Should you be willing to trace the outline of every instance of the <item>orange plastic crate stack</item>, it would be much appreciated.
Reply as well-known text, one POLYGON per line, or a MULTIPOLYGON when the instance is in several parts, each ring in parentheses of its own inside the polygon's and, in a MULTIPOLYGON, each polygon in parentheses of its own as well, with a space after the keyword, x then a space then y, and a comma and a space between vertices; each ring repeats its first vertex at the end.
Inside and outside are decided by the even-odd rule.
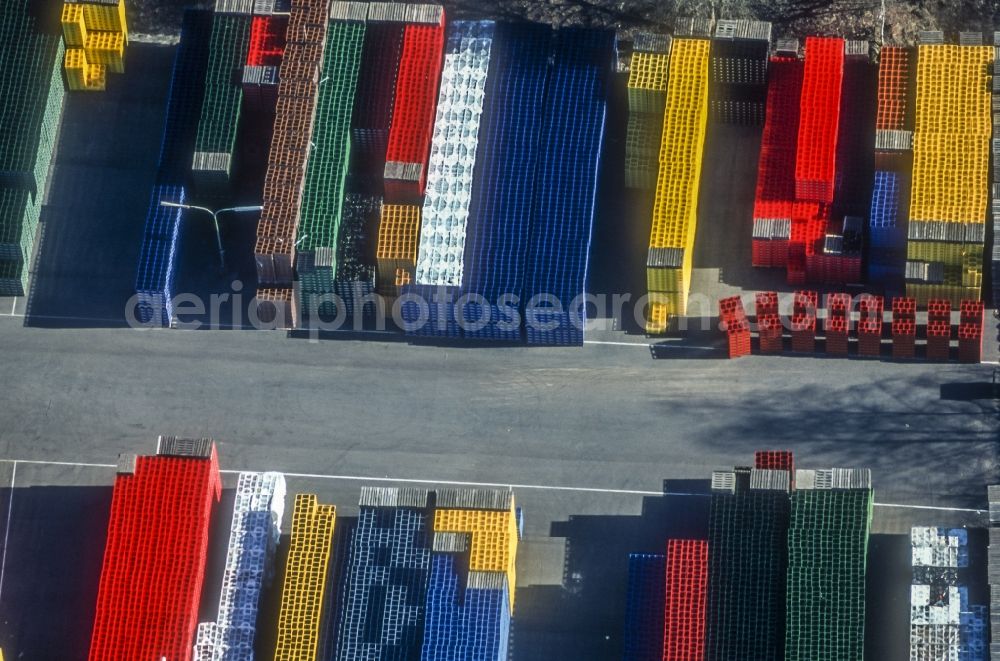
POLYGON ((707 587, 708 577, 708 542, 704 540, 673 539, 668 541, 666 559, 666 577, 664 611, 664 640, 663 661, 703 661, 705 644, 707 587))
POLYGON ((933 299, 928 302, 928 314, 927 335, 926 356, 928 360, 939 361, 946 361, 950 358, 951 326, 951 302, 947 299, 933 299))
POLYGON ((915 357, 916 322, 916 300, 911 297, 897 297, 892 300, 892 325, 893 357, 897 359, 911 359, 915 357))
POLYGON ((780 353, 783 349, 783 328, 779 313, 777 292, 758 292, 755 297, 755 307, 761 353, 780 353))
POLYGON ((880 53, 878 80, 876 130, 906 130, 909 110, 910 60, 910 51, 904 47, 894 46, 884 46, 880 53))
POLYGON ((814 291, 797 291, 794 295, 793 314, 791 322, 792 351, 798 353, 815 353, 816 322, 816 314, 818 306, 818 294, 814 291))
POLYGON ((416 263, 421 222, 421 206, 386 204, 382 208, 376 255, 378 271, 378 290, 385 296, 397 296, 401 287, 411 282, 416 263))
POLYGON ((877 357, 881 356, 881 348, 884 318, 884 297, 867 294, 863 294, 859 299, 858 307, 860 316, 858 324, 858 352, 860 356, 877 357))
POLYGON ((741 298, 737 296, 724 299, 719 302, 721 326, 727 334, 729 357, 734 358, 750 355, 751 349, 750 327, 741 298))
POLYGON ((828 294, 827 301, 827 314, 825 322, 825 342, 826 354, 847 355, 849 350, 849 337, 851 325, 851 313, 852 299, 850 295, 845 293, 828 294))
POLYGON ((958 358, 961 363, 980 363, 982 359, 982 352, 985 318, 985 304, 981 301, 966 300, 961 302, 960 313, 960 324, 958 328, 958 358))

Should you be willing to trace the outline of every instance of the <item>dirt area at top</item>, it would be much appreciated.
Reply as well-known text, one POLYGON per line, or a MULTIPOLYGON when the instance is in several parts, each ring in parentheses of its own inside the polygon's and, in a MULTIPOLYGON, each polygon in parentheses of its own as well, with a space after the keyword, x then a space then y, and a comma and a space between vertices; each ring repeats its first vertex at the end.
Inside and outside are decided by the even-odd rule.
MULTIPOLYGON (((680 0, 674 1, 652 0, 442 0, 449 14, 453 18, 487 18, 544 22, 562 26, 572 25, 615 28, 627 37, 639 30, 671 31, 676 17, 749 18, 773 22, 776 36, 834 35, 894 44, 913 44, 919 30, 944 30, 951 40, 957 40, 958 31, 981 31, 989 35, 1000 26, 1000 0, 680 0)), ((213 2, 184 0, 126 0, 131 32, 149 35, 177 35, 184 6, 212 7, 213 2)))

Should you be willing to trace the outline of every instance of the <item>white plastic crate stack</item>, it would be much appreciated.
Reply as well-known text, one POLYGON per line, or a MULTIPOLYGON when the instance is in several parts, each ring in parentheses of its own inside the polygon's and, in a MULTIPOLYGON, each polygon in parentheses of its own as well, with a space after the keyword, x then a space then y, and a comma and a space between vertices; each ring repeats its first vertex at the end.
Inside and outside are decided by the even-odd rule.
POLYGON ((199 623, 193 661, 252 661, 257 617, 262 589, 272 578, 274 553, 279 539, 286 492, 285 478, 281 473, 265 473, 245 472, 239 474, 229 542, 216 622, 199 623))
POLYGON ((991 632, 990 657, 994 659, 1000 659, 1000 485, 988 486, 989 520, 988 577, 991 595, 990 602, 990 626, 991 632))
POLYGON ((472 194, 473 179, 494 28, 492 21, 456 21, 450 25, 429 161, 426 195, 422 211, 422 223, 415 277, 417 285, 458 287, 462 284, 467 222, 472 194))
POLYGON ((914 527, 911 531, 911 552, 914 579, 911 588, 910 661, 959 661, 961 649, 960 623, 962 611, 968 609, 966 590, 958 586, 958 568, 968 566, 968 539, 966 530, 929 527, 914 527))

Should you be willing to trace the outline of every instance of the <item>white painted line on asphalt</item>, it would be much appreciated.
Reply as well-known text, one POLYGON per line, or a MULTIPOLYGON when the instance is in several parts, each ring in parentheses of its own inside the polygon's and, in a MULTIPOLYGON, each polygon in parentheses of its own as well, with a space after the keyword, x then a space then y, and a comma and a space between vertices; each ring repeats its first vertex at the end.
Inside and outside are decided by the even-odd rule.
POLYGON ((621 346, 633 346, 648 349, 650 345, 648 343, 626 342, 607 341, 585 340, 584 345, 598 345, 621 346))
POLYGON ((991 365, 1000 365, 1000 361, 982 361, 982 364, 991 365))
POLYGON ((11 524, 12 512, 17 465, 18 461, 14 461, 12 467, 12 473, 8 505, 8 509, 4 537, 4 546, 2 558, 0 561, 0 601, 2 601, 2 592, 4 580, 10 528, 11 524))
POLYGON ((16 311, 16 306, 17 300, 15 297, 12 302, 11 312, 9 316, 14 316, 14 315, 16 311))
POLYGON ((926 510, 938 511, 959 512, 974 513, 981 514, 988 513, 988 510, 945 507, 931 506, 909 505, 898 504, 876 503, 878 502, 872 504, 877 507, 892 508, 926 510))

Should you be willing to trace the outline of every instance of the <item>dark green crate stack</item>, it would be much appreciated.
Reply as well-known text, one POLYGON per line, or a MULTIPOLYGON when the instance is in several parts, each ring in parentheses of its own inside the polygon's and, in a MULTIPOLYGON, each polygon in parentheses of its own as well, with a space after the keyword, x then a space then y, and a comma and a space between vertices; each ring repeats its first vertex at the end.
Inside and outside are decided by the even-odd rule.
POLYGON ((0 296, 19 296, 25 294, 31 256, 63 108, 64 86, 61 68, 64 50, 60 34, 40 24, 29 0, 12 0, 5 5, 4 15, 0 22, 0 158, 0 296))
POLYGON ((706 661, 730 661, 737 659, 760 661, 780 661, 783 657, 785 614, 785 574, 787 562, 787 536, 789 517, 789 500, 786 491, 744 490, 733 493, 713 493, 711 497, 709 528, 709 576, 706 616, 706 661))
MULTIPOLYGON (((300 290, 300 309, 305 316, 312 310, 314 297, 334 293, 337 268, 337 256, 346 181, 350 160, 350 129, 366 27, 362 22, 330 21, 328 30, 312 136, 314 148, 308 160, 298 228, 297 262, 300 290)), ((316 306, 322 315, 335 314, 333 302, 326 301, 316 306)))
POLYGON ((791 522, 788 537, 787 610, 785 644, 785 661, 857 661, 864 656, 865 584, 868 542, 872 513, 873 497, 871 489, 841 490, 796 490, 791 497, 791 522))
POLYGON ((204 95, 195 144, 195 152, 192 170, 197 184, 202 184, 207 187, 227 185, 231 176, 236 147, 242 100, 242 90, 239 73, 244 65, 248 49, 252 18, 248 15, 235 15, 215 13, 210 41, 208 66, 204 84, 204 95))

